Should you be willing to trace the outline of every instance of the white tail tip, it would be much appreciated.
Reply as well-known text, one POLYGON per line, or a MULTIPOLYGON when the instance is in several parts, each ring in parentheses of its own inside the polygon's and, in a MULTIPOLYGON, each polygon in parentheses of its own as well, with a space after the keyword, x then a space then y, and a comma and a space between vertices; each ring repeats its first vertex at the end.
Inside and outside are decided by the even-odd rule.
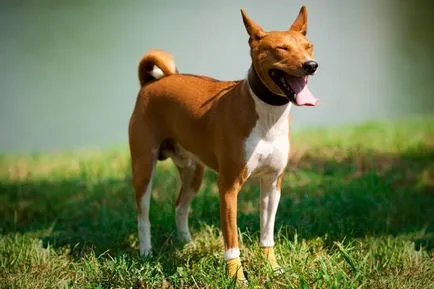
POLYGON ((157 66, 154 65, 154 66, 151 72, 150 73, 155 79, 159 79, 163 77, 164 75, 163 71, 157 66))

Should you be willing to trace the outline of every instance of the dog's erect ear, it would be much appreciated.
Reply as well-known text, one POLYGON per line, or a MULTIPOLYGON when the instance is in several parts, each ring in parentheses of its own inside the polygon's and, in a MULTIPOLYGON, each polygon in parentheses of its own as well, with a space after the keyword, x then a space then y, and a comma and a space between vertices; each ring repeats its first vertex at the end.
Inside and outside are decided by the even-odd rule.
POLYGON ((306 35, 307 31, 307 10, 305 6, 303 5, 300 10, 299 14, 294 22, 290 28, 290 30, 299 32, 303 34, 304 35, 306 35))
POLYGON ((249 18, 246 12, 242 9, 241 8, 241 12, 244 24, 246 29, 252 40, 258 40, 262 38, 265 34, 265 33, 261 27, 249 18))

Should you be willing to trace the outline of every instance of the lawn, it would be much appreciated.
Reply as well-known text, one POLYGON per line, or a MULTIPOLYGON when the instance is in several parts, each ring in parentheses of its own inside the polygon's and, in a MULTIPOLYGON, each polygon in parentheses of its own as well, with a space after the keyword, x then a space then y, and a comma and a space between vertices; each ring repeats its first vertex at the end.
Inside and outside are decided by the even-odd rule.
MULTIPOLYGON (((262 260, 259 246, 258 185, 253 181, 247 184, 239 195, 239 214, 238 219, 243 263, 251 288, 434 288, 434 118, 427 117, 386 123, 368 123, 340 128, 307 130, 294 133, 292 155, 285 178, 276 223, 276 253, 285 273, 276 277, 262 260)), ((169 160, 158 165, 152 193, 151 214, 154 254, 152 258, 141 258, 138 254, 135 207, 130 175, 128 150, 124 147, 99 151, 57 152, 18 156, 0 155, 0 288, 229 288, 234 283, 225 276, 221 233, 219 229, 219 207, 215 173, 207 172, 200 191, 192 204, 190 222, 194 242, 185 246, 176 240, 174 203, 180 186, 176 170, 169 160)))

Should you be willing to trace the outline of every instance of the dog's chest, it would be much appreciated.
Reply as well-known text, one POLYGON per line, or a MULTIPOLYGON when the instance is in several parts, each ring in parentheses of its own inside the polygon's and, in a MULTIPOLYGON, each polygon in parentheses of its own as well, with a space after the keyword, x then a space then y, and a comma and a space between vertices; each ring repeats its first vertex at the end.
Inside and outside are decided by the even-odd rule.
POLYGON ((246 167, 249 176, 259 176, 267 174, 279 174, 286 168, 290 146, 289 141, 289 107, 277 108, 255 101, 258 117, 257 123, 246 140, 244 145, 245 151, 245 158, 247 162, 246 167))

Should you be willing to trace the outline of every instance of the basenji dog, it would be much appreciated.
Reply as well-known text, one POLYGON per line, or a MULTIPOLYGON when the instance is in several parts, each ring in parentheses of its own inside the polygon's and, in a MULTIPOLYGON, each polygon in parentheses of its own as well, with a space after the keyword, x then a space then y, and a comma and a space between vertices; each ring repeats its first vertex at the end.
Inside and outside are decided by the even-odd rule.
POLYGON ((318 66, 313 57, 313 44, 306 38, 307 26, 307 12, 304 5, 288 30, 267 32, 249 18, 245 11, 241 10, 243 21, 249 36, 250 53, 252 62, 246 79, 238 81, 219 81, 209 77, 178 73, 171 55, 161 50, 151 50, 140 61, 138 71, 141 88, 129 124, 129 141, 132 165, 132 174, 138 213, 138 231, 141 255, 151 254, 151 226, 149 218, 152 179, 157 161, 171 158, 180 172, 182 186, 176 202, 176 224, 180 238, 185 241, 192 241, 188 225, 188 218, 190 203, 200 187, 205 166, 218 173, 218 182, 221 228, 224 240, 224 257, 227 263, 227 273, 241 282, 246 280, 241 265, 237 231, 237 196, 248 177, 257 177, 260 181, 260 245, 267 260, 274 270, 281 271, 273 250, 275 217, 281 193, 281 183, 290 152, 290 109, 292 105, 303 106, 315 106, 318 101, 307 88, 308 76, 313 75, 318 66))

